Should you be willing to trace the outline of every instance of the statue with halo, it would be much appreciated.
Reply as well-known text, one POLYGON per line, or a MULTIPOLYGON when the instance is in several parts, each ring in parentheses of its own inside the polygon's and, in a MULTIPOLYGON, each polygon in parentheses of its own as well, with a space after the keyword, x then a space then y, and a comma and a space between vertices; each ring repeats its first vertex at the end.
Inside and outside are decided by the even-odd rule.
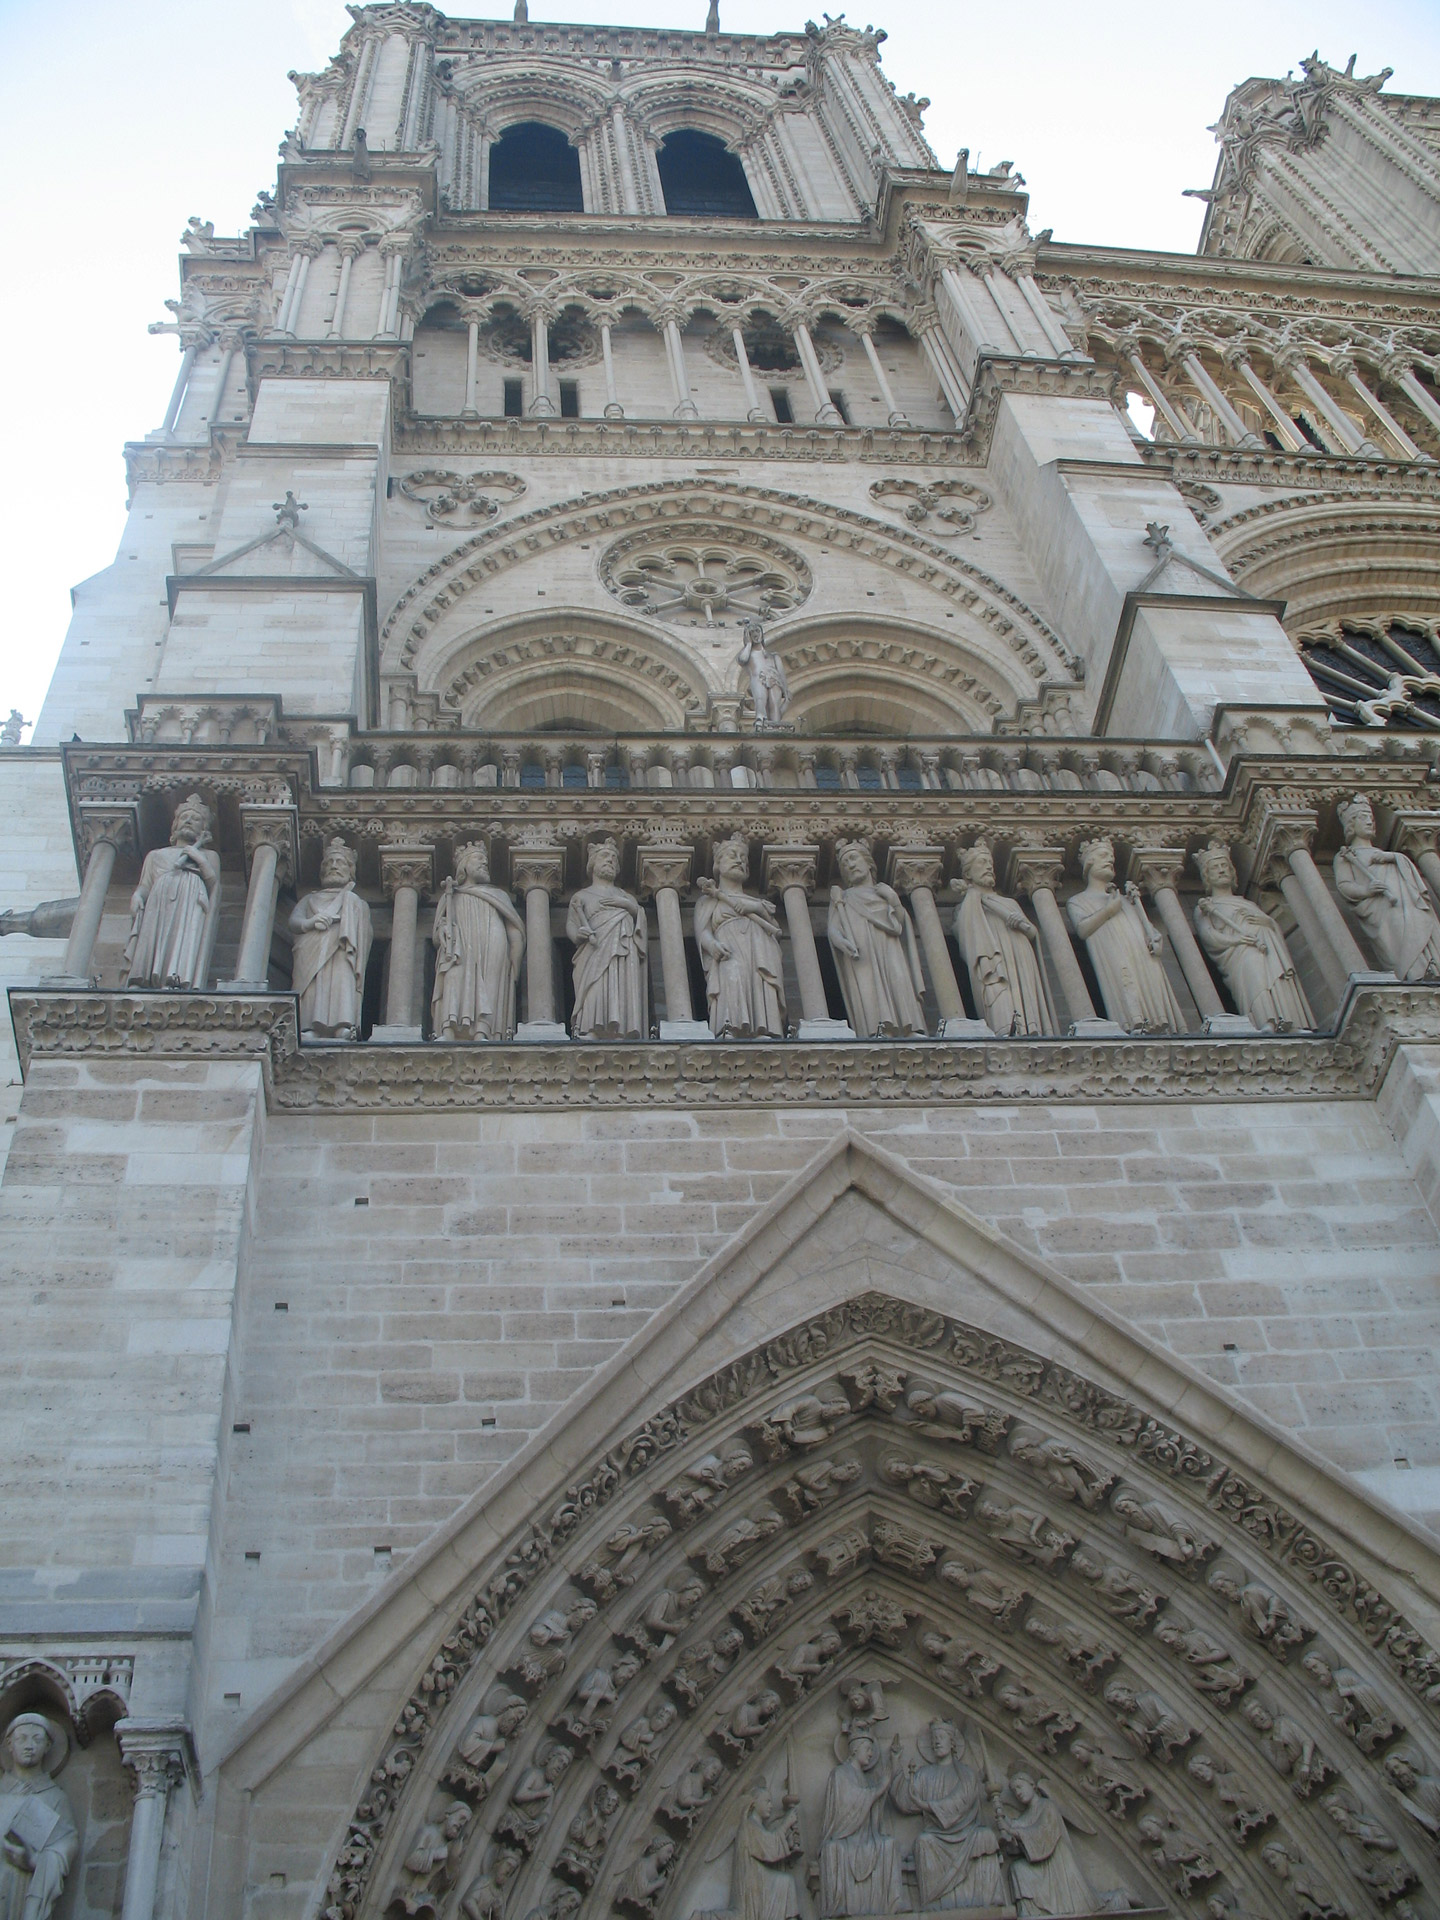
POLYGON ((68 1738, 54 1723, 37 1712, 21 1712, 10 1722, 0 1747, 4 1762, 0 1783, 0 1920, 48 1920, 59 1900, 78 1849, 78 1833, 67 1794, 53 1782, 68 1753, 68 1738))

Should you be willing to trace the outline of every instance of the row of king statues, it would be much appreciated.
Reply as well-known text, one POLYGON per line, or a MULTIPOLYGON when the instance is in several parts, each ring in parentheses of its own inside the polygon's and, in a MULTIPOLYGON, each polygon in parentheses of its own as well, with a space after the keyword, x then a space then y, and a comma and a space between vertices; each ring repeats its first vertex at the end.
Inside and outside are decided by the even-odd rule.
MULTIPOLYGON (((485 843, 461 845, 436 907, 432 1032, 437 1039, 458 1042, 504 1041, 514 1036, 527 927, 507 893, 491 881, 485 843)), ((923 1036, 927 1031, 920 946, 911 913, 895 888, 881 881, 865 842, 839 842, 826 931, 850 1027, 859 1038, 923 1036)), ((780 921, 773 903, 748 891, 749 845, 738 835, 717 843, 712 876, 699 880, 693 932, 706 983, 708 1026, 717 1038, 781 1038, 788 1029, 780 921)), ((214 942, 221 873, 207 806, 193 794, 176 809, 170 844, 147 854, 134 896, 126 962, 127 986, 171 989, 203 986, 214 942)), ((999 889, 991 847, 980 840, 960 852, 954 936, 969 976, 977 1016, 995 1036, 1045 1036, 1061 1031, 1041 959, 1040 930, 1016 900, 999 889)), ((620 848, 607 837, 588 848, 588 883, 570 899, 565 929, 574 951, 574 1038, 636 1040, 649 1035, 646 909, 619 882, 620 848)), ((1114 845, 1103 836, 1080 846, 1084 886, 1065 903, 1072 929, 1086 950, 1109 1019, 1129 1033, 1180 1033, 1187 1026, 1162 959, 1163 941, 1134 884, 1117 885, 1114 845)), ((1194 856, 1206 892, 1194 906, 1194 931, 1241 1013, 1257 1031, 1304 1031, 1316 1025, 1281 929, 1272 915, 1237 892, 1230 850, 1214 840, 1194 856)), ((372 931, 370 909, 356 891, 356 853, 335 838, 323 849, 320 886, 301 897, 289 918, 302 1029, 315 1037, 357 1039, 372 931)), ((1358 795, 1339 808, 1347 842, 1334 857, 1335 880, 1385 967, 1406 981, 1440 977, 1440 921, 1422 875, 1406 854, 1376 848, 1374 814, 1358 795)))

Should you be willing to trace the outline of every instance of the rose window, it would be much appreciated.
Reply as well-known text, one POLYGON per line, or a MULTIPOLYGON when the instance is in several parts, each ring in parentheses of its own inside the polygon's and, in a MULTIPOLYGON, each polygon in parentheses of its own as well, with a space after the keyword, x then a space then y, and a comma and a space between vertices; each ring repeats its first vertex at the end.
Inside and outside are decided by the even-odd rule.
POLYGON ((740 543, 691 536, 661 540, 650 536, 619 542, 603 558, 600 571, 607 590, 624 604, 661 619, 697 626, 739 623, 750 617, 771 618, 797 607, 808 597, 814 581, 801 557, 777 543, 759 537, 740 543))

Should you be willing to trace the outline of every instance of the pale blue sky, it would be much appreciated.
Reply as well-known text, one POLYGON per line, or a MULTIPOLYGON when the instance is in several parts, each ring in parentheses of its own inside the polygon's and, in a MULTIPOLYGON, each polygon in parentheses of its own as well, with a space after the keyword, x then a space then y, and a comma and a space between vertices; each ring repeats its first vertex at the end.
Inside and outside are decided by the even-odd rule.
MULTIPOLYGON (((60 10, 23 0, 0 0, 0 160, 9 183, 0 220, 6 288, 0 307, 8 447, 0 468, 0 534, 4 555, 4 623, 0 630, 0 714, 13 702, 34 718, 69 617, 69 587, 112 559, 125 515, 121 444, 159 424, 178 362, 175 338, 145 332, 177 290, 177 237, 192 212, 230 233, 247 222, 257 188, 273 184, 277 141, 295 116, 287 70, 322 66, 350 22, 337 0, 71 0, 60 10)), ((1231 86, 1248 75, 1285 73, 1315 47, 1337 64, 1356 51, 1360 72, 1393 65, 1395 90, 1440 94, 1440 7, 1435 0, 1370 0, 1363 8, 1323 0, 1207 0, 1196 6, 1117 0, 1103 7, 1046 0, 987 7, 922 0, 862 0, 889 34, 884 66, 900 90, 931 95, 926 132, 944 164, 968 144, 974 165, 1012 159, 1029 181, 1032 228, 1053 227, 1060 239, 1193 251, 1202 210, 1180 190, 1211 181, 1214 121, 1231 86)), ((531 17, 701 28, 706 0, 624 0, 624 4, 531 0, 531 17)), ((804 22, 753 0, 720 0, 726 30, 768 31, 804 22)))

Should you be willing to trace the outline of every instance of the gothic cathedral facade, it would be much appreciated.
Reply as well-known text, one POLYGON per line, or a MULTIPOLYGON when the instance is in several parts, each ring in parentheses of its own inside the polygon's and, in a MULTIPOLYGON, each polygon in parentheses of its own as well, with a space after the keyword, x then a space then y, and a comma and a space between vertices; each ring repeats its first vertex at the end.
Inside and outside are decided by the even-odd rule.
POLYGON ((1021 176, 942 164, 880 66, 881 34, 836 21, 763 36, 529 23, 449 18, 419 0, 378 0, 299 91, 276 182, 236 237, 191 220, 172 314, 181 370, 163 423, 127 449, 131 515, 115 565, 85 584, 33 742, 5 730, 2 961, 14 1036, 0 1211, 6 1496, 0 1514, 0 1911, 13 1920, 772 1920, 1145 1913, 1211 1920, 1438 1920, 1440 1844, 1440 103, 1314 59, 1230 96, 1196 257, 1102 248, 1031 232, 1021 176))

